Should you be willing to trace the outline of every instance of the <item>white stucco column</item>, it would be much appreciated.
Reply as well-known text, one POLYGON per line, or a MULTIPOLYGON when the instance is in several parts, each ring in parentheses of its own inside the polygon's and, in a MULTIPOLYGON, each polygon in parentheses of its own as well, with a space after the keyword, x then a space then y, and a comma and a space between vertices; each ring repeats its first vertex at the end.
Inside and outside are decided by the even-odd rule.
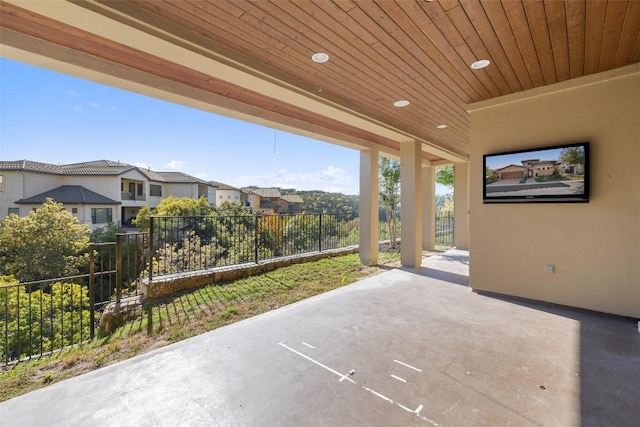
POLYGON ((455 163, 454 174, 454 246, 459 249, 469 249, 469 163, 455 163))
POLYGON ((435 246, 435 168, 429 165, 422 165, 422 192, 423 196, 422 207, 422 249, 427 250, 432 250, 435 246))
POLYGON ((420 267, 422 260, 422 201, 423 197, 422 192, 421 144, 415 141, 401 143, 400 151, 401 173, 401 265, 412 267, 420 267))
POLYGON ((378 248, 379 244, 378 229, 378 174, 379 150, 374 148, 360 151, 360 183, 359 206, 360 235, 359 254, 361 263, 367 265, 375 265, 378 261, 378 248))

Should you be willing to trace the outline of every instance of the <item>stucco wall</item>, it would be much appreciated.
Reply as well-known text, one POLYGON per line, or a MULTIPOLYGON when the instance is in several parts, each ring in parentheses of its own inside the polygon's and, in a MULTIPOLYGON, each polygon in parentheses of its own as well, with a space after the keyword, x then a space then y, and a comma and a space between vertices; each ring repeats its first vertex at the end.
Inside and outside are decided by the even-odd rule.
POLYGON ((472 288, 627 316, 640 318, 640 72, 632 75, 474 111, 471 115, 470 217, 471 237, 470 283, 472 288), (482 154, 580 141, 591 141, 591 196, 589 204, 482 204, 482 154), (547 264, 555 264, 555 274, 546 273, 547 264))

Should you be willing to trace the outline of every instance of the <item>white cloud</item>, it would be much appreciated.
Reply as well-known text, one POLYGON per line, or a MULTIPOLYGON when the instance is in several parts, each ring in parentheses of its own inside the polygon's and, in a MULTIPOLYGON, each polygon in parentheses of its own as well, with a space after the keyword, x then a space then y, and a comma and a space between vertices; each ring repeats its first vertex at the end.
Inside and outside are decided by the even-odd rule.
POLYGON ((275 173, 259 175, 241 176, 230 178, 227 183, 236 186, 241 187, 253 185, 264 187, 294 188, 297 190, 320 190, 330 192, 338 192, 348 194, 358 194, 358 181, 356 180, 344 170, 334 166, 330 165, 319 171, 312 171, 303 173, 293 172, 283 169, 275 173))
POLYGON ((172 160, 163 166, 171 170, 179 170, 183 169, 185 165, 183 161, 179 160, 172 160))
POLYGON ((66 95, 72 97, 77 97, 78 95, 78 93, 74 90, 71 89, 66 91, 66 95))
POLYGON ((199 173, 198 173, 195 175, 194 176, 200 179, 205 180, 207 179, 207 174, 203 172, 199 173))
POLYGON ((144 169, 150 169, 150 165, 147 164, 142 162, 136 162, 135 161, 134 166, 144 169))
POLYGON ((76 112, 81 113, 84 111, 83 107, 79 105, 74 105, 73 108, 76 112))
POLYGON ((95 101, 91 101, 89 105, 94 108, 96 108, 100 105, 99 102, 95 101))

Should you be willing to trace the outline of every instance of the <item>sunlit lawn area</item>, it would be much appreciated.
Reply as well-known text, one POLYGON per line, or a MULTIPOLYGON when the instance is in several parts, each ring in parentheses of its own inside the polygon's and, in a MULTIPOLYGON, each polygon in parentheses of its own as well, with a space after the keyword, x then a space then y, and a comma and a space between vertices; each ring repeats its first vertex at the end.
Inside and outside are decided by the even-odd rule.
POLYGON ((4 368, 0 375, 0 402, 65 379, 84 373, 217 328, 244 319, 332 290, 399 265, 400 254, 380 252, 378 266, 362 266, 356 253, 302 264, 292 265, 259 275, 226 283, 211 285, 168 298, 146 309, 140 309, 138 316, 115 331, 112 335, 44 357, 4 368))

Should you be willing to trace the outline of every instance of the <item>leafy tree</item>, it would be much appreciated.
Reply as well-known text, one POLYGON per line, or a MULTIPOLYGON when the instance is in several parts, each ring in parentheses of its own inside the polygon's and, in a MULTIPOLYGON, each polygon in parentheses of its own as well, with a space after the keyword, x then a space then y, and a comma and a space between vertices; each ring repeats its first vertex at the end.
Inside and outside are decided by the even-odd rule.
POLYGON ((33 281, 73 275, 78 273, 82 267, 87 264, 89 255, 86 250, 89 244, 90 228, 86 225, 80 224, 77 219, 65 210, 62 204, 47 199, 41 208, 31 211, 29 215, 21 218, 15 215, 8 215, 0 225, 0 274, 15 276, 21 282, 33 281))
POLYGON ((357 215, 359 210, 359 195, 347 195, 340 193, 335 193, 315 190, 311 191, 298 191, 291 189, 281 190, 281 194, 297 194, 303 199, 302 208, 306 213, 334 213, 340 215, 341 218, 350 218, 357 215))
POLYGON ((577 174, 576 165, 583 165, 585 160, 584 155, 584 151, 582 147, 568 147, 562 149, 559 156, 559 160, 566 165, 573 166, 573 173, 574 177, 577 174))
POLYGON ((400 200, 400 162, 396 160, 391 159, 381 156, 379 164, 379 190, 380 202, 385 208, 391 248, 396 248, 397 230, 397 213, 400 200))
POLYGON ((155 214, 162 216, 204 216, 211 215, 214 209, 209 205, 208 201, 204 196, 197 199, 186 197, 177 197, 171 196, 162 200, 158 206, 157 206, 155 214))
POLYGON ((95 243, 116 242, 116 235, 122 231, 113 223, 109 223, 106 227, 99 227, 93 230, 90 235, 90 241, 95 243))
POLYGON ((150 226, 150 217, 155 214, 153 210, 147 206, 143 206, 138 212, 135 218, 132 219, 132 225, 136 226, 140 231, 144 232, 149 230, 150 226))
POLYGON ((435 209, 437 214, 440 214, 444 212, 449 212, 453 213, 453 196, 450 194, 438 194, 435 198, 435 209))
POLYGON ((167 243, 157 251, 156 260, 154 260, 154 273, 159 274, 168 274, 180 272, 197 270, 215 266, 217 262, 217 259, 221 252, 221 248, 214 242, 203 245, 201 240, 195 232, 190 232, 183 240, 175 243, 167 243))
POLYGON ((497 181, 497 177, 495 171, 494 171, 488 167, 486 167, 485 170, 485 180, 486 184, 489 184, 494 182, 497 181))
POLYGON ((444 185, 451 188, 454 186, 454 165, 447 165, 443 166, 437 167, 435 172, 436 178, 436 182, 439 184, 444 185))
POLYGON ((208 201, 204 196, 197 199, 186 197, 177 197, 171 196, 162 200, 154 210, 146 206, 140 209, 136 217, 132 220, 132 224, 139 228, 142 231, 148 231, 150 227, 150 218, 152 215, 163 216, 183 217, 206 216, 213 214, 213 208, 209 205, 208 201))
POLYGON ((287 218, 284 230, 284 237, 289 253, 314 251, 318 249, 318 237, 320 230, 319 215, 308 215, 304 214, 290 217, 287 218))
POLYGON ((0 276, 0 301, 4 301, 3 308, 0 312, 0 328, 3 332, 0 336, 0 360, 12 360, 57 349, 84 341, 90 337, 90 323, 89 300, 86 288, 74 283, 56 283, 49 285, 19 285, 14 276, 0 276))

